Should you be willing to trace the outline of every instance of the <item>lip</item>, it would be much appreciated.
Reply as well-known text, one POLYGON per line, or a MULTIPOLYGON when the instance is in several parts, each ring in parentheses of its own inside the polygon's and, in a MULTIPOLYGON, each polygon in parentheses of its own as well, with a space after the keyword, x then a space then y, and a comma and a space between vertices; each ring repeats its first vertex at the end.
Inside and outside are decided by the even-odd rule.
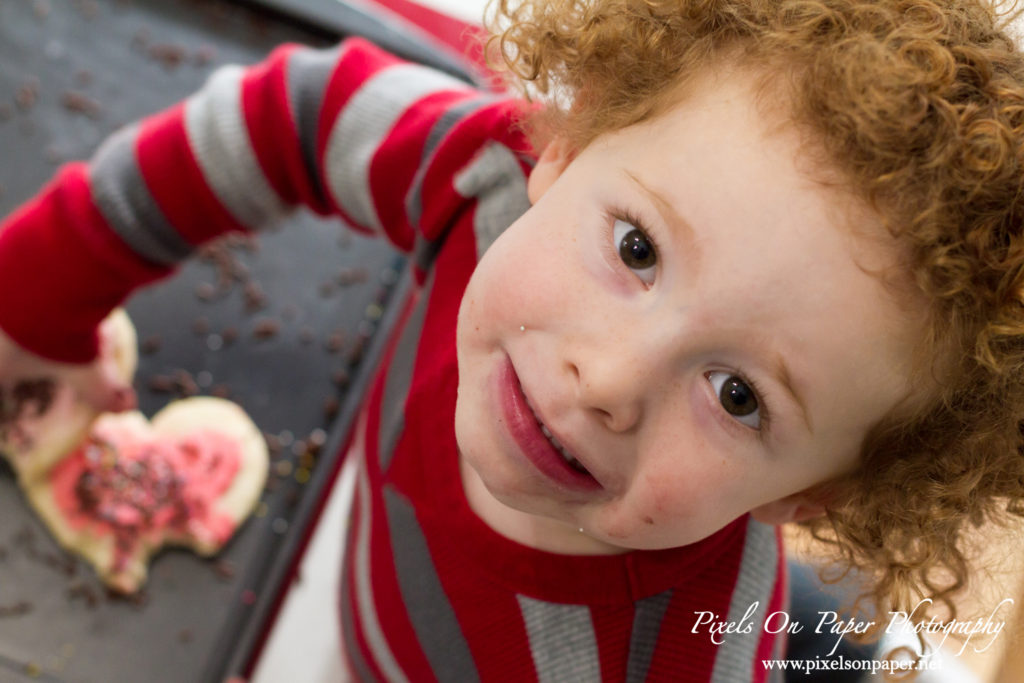
MULTIPOLYGON (((518 377, 510 359, 507 357, 496 375, 496 387, 502 413, 505 418, 509 435, 529 462, 546 477, 562 487, 577 492, 589 492, 599 490, 603 487, 592 475, 578 471, 569 465, 542 432, 526 400, 518 377)), ((560 443, 565 443, 556 435, 560 443)))

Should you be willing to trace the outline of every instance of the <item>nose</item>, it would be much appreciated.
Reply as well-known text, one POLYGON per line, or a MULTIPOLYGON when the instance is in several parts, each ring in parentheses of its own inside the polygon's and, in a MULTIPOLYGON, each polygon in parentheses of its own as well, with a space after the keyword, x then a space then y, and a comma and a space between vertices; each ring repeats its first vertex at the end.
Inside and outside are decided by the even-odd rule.
POLYGON ((632 354, 585 353, 578 351, 566 360, 566 368, 574 387, 578 405, 592 415, 613 432, 625 433, 637 428, 642 420, 645 395, 644 386, 647 382, 646 371, 632 354))

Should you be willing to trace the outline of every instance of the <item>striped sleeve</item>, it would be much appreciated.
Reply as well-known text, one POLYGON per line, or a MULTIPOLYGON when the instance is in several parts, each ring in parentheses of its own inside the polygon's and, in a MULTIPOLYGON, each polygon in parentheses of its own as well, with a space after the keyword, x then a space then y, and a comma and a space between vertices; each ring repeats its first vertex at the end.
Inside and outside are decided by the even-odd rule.
MULTIPOLYGON (((118 132, 103 144, 89 164, 68 164, 40 194, 0 224, 0 327, 22 346, 55 361, 84 362, 96 356, 98 322, 135 288, 164 276, 203 243, 231 231, 253 231, 277 221, 299 204, 324 215, 338 213, 358 229, 383 235, 400 248, 411 251, 422 237, 419 197, 430 176, 426 166, 466 162, 459 154, 441 153, 450 132, 493 100, 450 76, 400 60, 357 38, 325 51, 285 45, 253 68, 225 67, 215 72, 200 91, 180 104, 118 132)), ((441 189, 436 205, 454 213, 461 199, 455 188, 441 189)))

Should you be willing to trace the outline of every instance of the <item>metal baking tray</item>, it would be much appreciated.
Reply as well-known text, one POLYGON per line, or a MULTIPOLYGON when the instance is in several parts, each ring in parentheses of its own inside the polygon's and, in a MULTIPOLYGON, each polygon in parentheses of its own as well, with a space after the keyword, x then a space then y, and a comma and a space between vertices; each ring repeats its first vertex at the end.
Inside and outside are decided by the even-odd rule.
MULTIPOLYGON (((352 235, 342 224, 299 213, 286 224, 251 241, 224 242, 183 266, 174 277, 135 295, 127 304, 142 346, 136 381, 142 411, 149 416, 180 394, 226 394, 245 408, 273 445, 270 482, 257 511, 217 559, 206 560, 184 551, 166 550, 151 564, 148 584, 137 600, 109 596, 85 565, 62 552, 30 510, 9 469, 0 467, 0 681, 222 681, 226 674, 245 672, 258 649, 339 465, 338 457, 395 307, 388 302, 400 295, 403 264, 385 242, 352 235)), ((286 40, 326 46, 345 33, 374 31, 372 16, 349 32, 337 17, 319 26, 310 12, 326 0, 309 0, 302 15, 276 3, 235 3, 212 0, 0 0, 0 215, 6 215, 35 192, 66 161, 88 158, 99 142, 118 127, 178 101, 199 87, 212 70, 223 63, 253 63, 286 40)), ((391 49, 400 48, 403 37, 392 35, 391 49)))

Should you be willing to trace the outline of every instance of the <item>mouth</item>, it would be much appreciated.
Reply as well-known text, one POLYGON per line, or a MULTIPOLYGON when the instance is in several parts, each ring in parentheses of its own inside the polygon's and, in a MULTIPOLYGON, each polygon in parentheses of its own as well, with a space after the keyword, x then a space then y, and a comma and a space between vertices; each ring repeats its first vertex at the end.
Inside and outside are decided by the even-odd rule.
POLYGON ((510 359, 506 358, 497 379, 502 412, 506 420, 508 432, 528 461, 549 479, 564 487, 575 491, 586 492, 601 489, 601 485, 572 452, 569 448, 563 445, 543 420, 525 393, 510 359))
POLYGON ((576 457, 573 456, 558 440, 552 433, 540 417, 531 402, 528 396, 523 391, 523 396, 526 403, 538 425, 542 433, 568 464, 576 470, 589 475, 589 473, 576 457))

